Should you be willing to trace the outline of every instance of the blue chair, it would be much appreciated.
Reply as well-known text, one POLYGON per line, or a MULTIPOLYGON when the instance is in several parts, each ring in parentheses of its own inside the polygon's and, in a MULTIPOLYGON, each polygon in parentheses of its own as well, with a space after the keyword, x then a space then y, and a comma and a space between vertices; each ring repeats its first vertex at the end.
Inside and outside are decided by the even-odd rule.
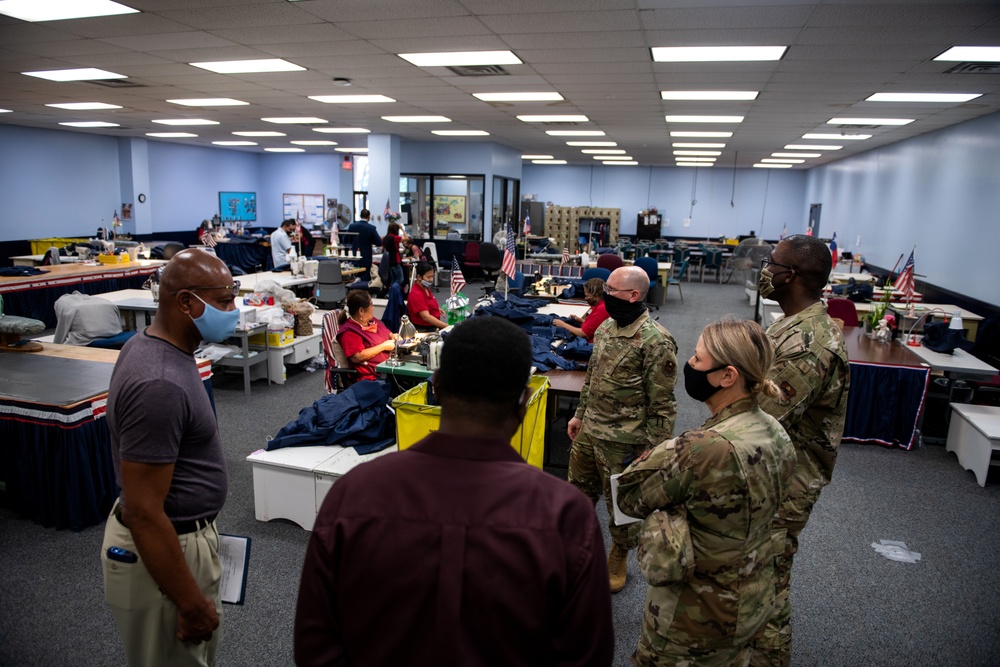
POLYGON ((689 263, 689 259, 684 259, 679 268, 678 274, 676 278, 669 278, 666 286, 668 290, 670 285, 676 285, 682 301, 683 303, 683 294, 681 288, 681 281, 687 271, 689 263))
POLYGON ((585 281, 595 278, 600 278, 606 282, 610 276, 611 272, 608 268, 595 267, 586 269, 582 274, 581 278, 585 281))
POLYGON ((121 350, 125 343, 138 332, 134 331, 124 331, 116 335, 102 339, 96 339, 87 344, 87 347, 121 350))
POLYGON ((525 277, 523 273, 516 270, 514 278, 508 277, 507 283, 509 291, 519 294, 524 291, 525 277))
POLYGON ((650 288, 647 294, 647 305, 658 310, 659 304, 653 298, 654 293, 658 292, 657 288, 659 287, 658 263, 655 258, 646 256, 636 259, 634 263, 635 266, 645 271, 650 281, 650 288))

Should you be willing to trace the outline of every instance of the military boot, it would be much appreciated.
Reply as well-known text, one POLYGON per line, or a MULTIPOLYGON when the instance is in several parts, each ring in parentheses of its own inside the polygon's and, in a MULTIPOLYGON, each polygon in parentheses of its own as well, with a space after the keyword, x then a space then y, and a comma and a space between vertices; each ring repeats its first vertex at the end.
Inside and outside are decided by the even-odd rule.
POLYGON ((608 565, 610 589, 610 593, 616 593, 620 591, 624 588, 627 577, 627 562, 628 550, 614 543, 608 558, 608 565))

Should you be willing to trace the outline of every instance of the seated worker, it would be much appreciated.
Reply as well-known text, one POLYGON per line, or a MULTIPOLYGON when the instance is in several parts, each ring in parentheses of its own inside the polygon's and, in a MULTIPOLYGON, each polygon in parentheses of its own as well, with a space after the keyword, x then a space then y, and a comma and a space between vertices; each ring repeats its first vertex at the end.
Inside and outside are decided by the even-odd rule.
POLYGON ((299 225, 298 231, 301 238, 301 256, 305 258, 313 257, 317 242, 307 227, 303 225, 299 225))
POLYGON ((585 338, 589 342, 593 342, 595 332, 599 325, 609 317, 603 300, 605 281, 599 278, 593 278, 584 283, 584 297, 590 309, 583 319, 575 315, 570 316, 578 326, 557 319, 553 321, 553 326, 564 329, 577 336, 585 338))
POLYGON ((449 325, 441 319, 441 311, 438 303, 431 289, 434 279, 435 269, 431 264, 421 261, 415 266, 416 278, 413 287, 410 291, 407 306, 407 312, 411 321, 418 331, 425 332, 439 330, 449 325))
POLYGON ((348 319, 340 328, 336 337, 348 359, 359 374, 358 380, 374 380, 379 378, 375 369, 378 364, 388 359, 395 346, 395 341, 399 339, 399 335, 391 333, 386 325, 374 317, 374 307, 370 294, 363 290, 353 290, 348 293, 345 304, 348 312, 348 319))
POLYGON ((408 236, 404 236, 403 240, 404 252, 404 258, 411 258, 418 262, 425 261, 424 254, 419 245, 414 242, 412 238, 408 236))
POLYGON ((270 236, 270 241, 273 267, 277 267, 283 265, 287 265, 289 262, 286 256, 287 252, 293 247, 292 242, 292 238, 296 224, 295 219, 287 219, 282 222, 279 228, 274 231, 270 236))

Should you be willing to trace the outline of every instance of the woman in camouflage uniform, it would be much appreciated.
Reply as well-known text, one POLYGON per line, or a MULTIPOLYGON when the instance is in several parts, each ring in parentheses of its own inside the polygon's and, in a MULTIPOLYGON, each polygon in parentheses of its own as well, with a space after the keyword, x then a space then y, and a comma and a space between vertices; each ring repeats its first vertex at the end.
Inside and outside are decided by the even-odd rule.
POLYGON ((694 399, 705 402, 713 414, 703 426, 657 445, 626 469, 619 480, 618 507, 628 515, 644 518, 638 553, 640 568, 648 582, 643 627, 633 661, 636 665, 696 665, 705 667, 747 665, 751 656, 750 641, 762 630, 771 614, 774 596, 773 559, 784 540, 772 534, 772 521, 796 462, 792 444, 780 424, 757 406, 759 394, 775 395, 779 389, 767 379, 774 353, 768 337, 755 322, 724 319, 705 328, 684 370, 685 388, 694 399))

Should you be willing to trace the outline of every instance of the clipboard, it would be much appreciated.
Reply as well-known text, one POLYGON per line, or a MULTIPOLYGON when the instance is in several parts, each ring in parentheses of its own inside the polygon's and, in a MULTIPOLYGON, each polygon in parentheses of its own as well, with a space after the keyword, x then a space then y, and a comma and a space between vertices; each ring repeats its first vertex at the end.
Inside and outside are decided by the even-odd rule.
POLYGON ((246 536, 219 534, 219 555, 221 563, 222 572, 220 584, 220 595, 222 603, 244 605, 249 565, 251 538, 246 536))

